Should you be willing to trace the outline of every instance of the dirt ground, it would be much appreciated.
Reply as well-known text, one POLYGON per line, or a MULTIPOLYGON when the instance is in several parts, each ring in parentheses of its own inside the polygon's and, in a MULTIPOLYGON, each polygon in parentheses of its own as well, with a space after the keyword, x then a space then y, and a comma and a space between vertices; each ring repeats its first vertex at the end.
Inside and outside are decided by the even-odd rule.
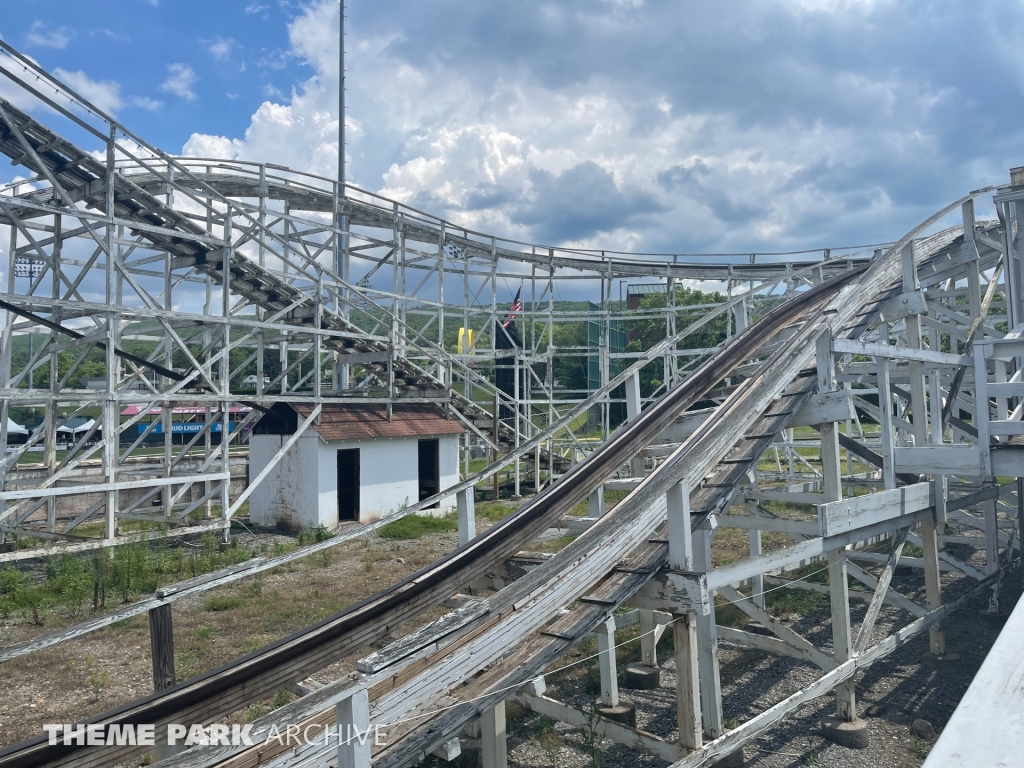
MULTIPOLYGON (((414 541, 393 541, 374 536, 340 545, 284 567, 174 603, 175 657, 180 681, 232 660, 332 614, 397 581, 455 548, 456 533, 430 533, 414 541)), ((932 743, 911 734, 909 726, 916 717, 927 720, 941 732, 1001 628, 977 617, 988 601, 985 594, 954 615, 946 624, 948 647, 962 656, 959 669, 937 672, 919 663, 927 647, 927 636, 916 638, 857 677, 859 712, 875 705, 868 720, 872 746, 861 752, 833 746, 821 737, 818 723, 834 706, 831 695, 813 702, 745 747, 746 765, 779 768, 813 765, 851 768, 920 766, 932 743)), ((0 699, 0 746, 42 734, 43 723, 72 722, 151 693, 152 685, 147 616, 141 616, 1 665, 4 695, 0 699)), ((508 708, 509 763, 517 768, 584 767, 595 764, 590 754, 597 748, 606 768, 665 765, 660 760, 607 741, 589 741, 578 730, 522 710, 513 703, 508 708)), ((726 726, 732 728, 814 680, 820 672, 796 660, 722 645, 720 655, 726 726)), ((659 647, 662 672, 659 690, 620 692, 636 703, 639 727, 670 740, 675 738, 674 665, 668 632, 659 647)), ((549 678, 549 694, 582 709, 594 701, 596 666, 591 660, 549 678)), ((810 600, 787 616, 793 628, 821 647, 830 647, 828 600, 810 600)), ((0 646, 20 642, 68 621, 55 617, 43 628, 9 620, 0 626, 0 646)), ((716 541, 716 563, 741 557, 747 536, 725 531, 716 541)), ((281 692, 234 715, 231 721, 249 721, 294 698, 281 692)), ((906 615, 886 606, 875 630, 876 641, 907 621, 906 615)), ((923 587, 920 573, 900 573, 894 578, 894 587, 915 598, 923 587)), ((1010 610, 1020 593, 1020 571, 1006 575, 1003 610, 1010 610)), ((325 683, 352 669, 358 654, 318 673, 314 679, 325 683)), ((969 584, 966 579, 944 574, 946 600, 953 599, 969 584)), ((556 666, 593 654, 592 642, 580 644, 556 666)), ((620 648, 620 689, 625 663, 638 659, 638 648, 620 648)), ((956 555, 980 563, 980 552, 960 547, 956 555)), ((866 603, 852 602, 854 622, 860 621, 866 603)), ((438 616, 443 608, 421 616, 416 626, 438 616)), ((737 620, 723 609, 719 620, 737 620)), ((446 765, 430 757, 429 766, 446 765)))
MULTIPOLYGON (((411 541, 388 540, 375 536, 348 542, 247 579, 174 602, 173 614, 176 669, 179 682, 237 658, 333 614, 402 579, 454 549, 458 537, 454 532, 433 533, 411 541)), ((143 614, 83 636, 0 664, 3 694, 0 698, 0 746, 43 734, 43 723, 73 722, 152 693, 153 688, 147 615, 143 614)), ((73 622, 51 615, 43 627, 9 619, 0 624, 0 645, 7 646, 73 622)), ((282 692, 273 700, 254 705, 232 718, 238 721, 252 720, 294 697, 282 692)), ((354 668, 356 656, 321 671, 313 678, 324 683, 354 668)), ((443 612, 438 609, 421 617, 423 623, 443 612)), ((268 532, 257 538, 272 541, 280 537, 268 532)))

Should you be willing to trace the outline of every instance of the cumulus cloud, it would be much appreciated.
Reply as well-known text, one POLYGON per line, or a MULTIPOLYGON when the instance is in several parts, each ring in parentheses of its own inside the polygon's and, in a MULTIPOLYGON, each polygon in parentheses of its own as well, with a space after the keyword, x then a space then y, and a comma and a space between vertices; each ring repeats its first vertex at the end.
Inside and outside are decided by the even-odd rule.
POLYGON ((194 100, 198 97, 192 88, 199 78, 191 67, 182 63, 173 63, 167 66, 169 74, 167 78, 160 86, 160 90, 190 101, 194 100))
POLYGON ((116 113, 121 107, 123 102, 120 93, 121 86, 118 82, 108 80, 100 81, 92 80, 82 71, 68 71, 57 67, 54 71, 55 76, 100 109, 111 114, 116 113))
POLYGON ((30 45, 58 49, 65 49, 74 36, 74 30, 66 26, 50 30, 44 21, 36 20, 26 34, 26 42, 30 45))
POLYGON ((219 36, 211 40, 205 40, 201 41, 207 46, 207 50, 218 60, 224 60, 228 58, 234 48, 239 45, 233 38, 224 38, 219 36))
MULTIPOLYGON (((1020 164, 1019 148, 1024 140, 1024 55, 1016 41, 1024 30, 1024 11, 993 0, 939 6, 922 0, 741 0, 726 4, 660 4, 635 1, 529 0, 513 5, 451 0, 428 4, 402 0, 351 8, 347 132, 350 179, 364 186, 425 207, 467 226, 534 241, 667 251, 784 249, 892 239, 962 191, 1004 180, 1007 167, 1020 164)), ((185 152, 257 159, 331 175, 337 164, 337 2, 313 2, 289 23, 290 48, 265 59, 265 67, 286 60, 306 62, 313 76, 258 107, 243 137, 192 136, 185 152)))

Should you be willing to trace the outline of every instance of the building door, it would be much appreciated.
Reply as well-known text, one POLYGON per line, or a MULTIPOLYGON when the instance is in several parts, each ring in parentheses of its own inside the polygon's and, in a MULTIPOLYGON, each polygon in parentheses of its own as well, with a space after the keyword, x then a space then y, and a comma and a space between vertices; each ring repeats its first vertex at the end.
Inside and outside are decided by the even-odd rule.
POLYGON ((418 462, 419 500, 421 501, 439 492, 440 488, 439 477, 439 439, 420 439, 418 443, 418 462))
POLYGON ((359 521, 360 498, 360 449, 345 449, 337 451, 337 486, 339 521, 359 521))

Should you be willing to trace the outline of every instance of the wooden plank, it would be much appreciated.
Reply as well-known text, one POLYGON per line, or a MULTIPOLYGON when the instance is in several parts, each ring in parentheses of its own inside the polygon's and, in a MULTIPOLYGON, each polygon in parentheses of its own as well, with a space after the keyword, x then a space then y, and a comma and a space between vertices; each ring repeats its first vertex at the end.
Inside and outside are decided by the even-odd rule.
POLYGON ((651 578, 631 599, 631 603, 639 608, 651 609, 668 613, 690 613, 707 616, 711 608, 711 594, 708 588, 708 574, 671 571, 663 571, 651 578))
POLYGON ((880 316, 886 322, 892 323, 913 314, 926 314, 928 307, 922 291, 918 290, 897 294, 881 309, 880 316))
POLYGON ((917 484, 818 505, 820 535, 828 537, 916 512, 930 507, 931 483, 923 482, 917 484))
POLYGON ((874 592, 856 638, 853 648, 854 654, 861 654, 870 640, 871 634, 883 603, 898 561, 901 555, 909 528, 899 530, 891 543, 891 550, 887 561, 874 592))
POLYGON ((263 565, 268 561, 263 556, 252 558, 244 562, 229 566, 219 570, 189 579, 157 589, 154 594, 156 598, 163 600, 176 596, 183 592, 196 590, 200 587, 233 575, 241 576, 245 572, 263 565))
POLYGON ((167 603, 153 608, 149 612, 149 623, 154 686, 156 692, 172 687, 176 684, 173 632, 171 604, 167 603))
POLYGON ((977 445, 923 445, 919 447, 895 447, 895 463, 898 471, 910 472, 920 474, 978 476, 982 475, 982 456, 977 445))
POLYGON ((695 617, 685 614, 674 617, 673 630, 674 650, 676 669, 677 718, 680 745, 688 749, 698 749, 703 744, 703 734, 700 698, 698 651, 695 617))
POLYGON ((835 353, 842 354, 854 354, 893 359, 932 363, 937 365, 960 366, 970 366, 974 364, 973 357, 965 355, 958 355, 908 347, 904 347, 864 342, 842 339, 834 339, 832 348, 835 353))
POLYGON ((809 426, 826 422, 836 422, 855 418, 854 408, 851 394, 852 390, 843 390, 817 393, 810 398, 792 415, 787 423, 787 427, 809 426))

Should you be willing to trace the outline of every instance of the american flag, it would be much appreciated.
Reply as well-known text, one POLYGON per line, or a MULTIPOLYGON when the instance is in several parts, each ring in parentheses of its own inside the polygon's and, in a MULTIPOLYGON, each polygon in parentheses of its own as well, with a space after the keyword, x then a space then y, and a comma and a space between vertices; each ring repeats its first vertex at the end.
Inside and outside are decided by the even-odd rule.
POLYGON ((521 300, 521 293, 522 287, 520 287, 506 316, 502 324, 504 328, 508 328, 511 323, 515 320, 516 314, 522 311, 523 307, 521 300))

